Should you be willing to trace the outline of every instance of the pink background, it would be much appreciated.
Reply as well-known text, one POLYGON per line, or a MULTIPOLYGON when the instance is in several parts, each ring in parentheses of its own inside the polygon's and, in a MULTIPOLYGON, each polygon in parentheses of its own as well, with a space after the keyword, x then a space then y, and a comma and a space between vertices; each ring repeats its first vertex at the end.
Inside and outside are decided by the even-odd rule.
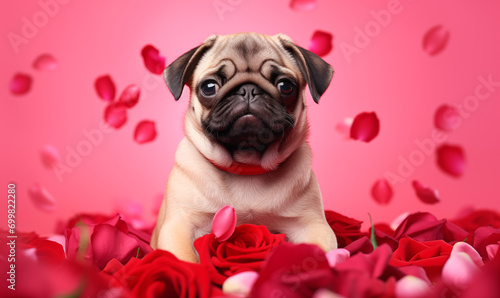
POLYGON ((500 1, 343 1, 319 0, 314 11, 294 11, 289 8, 289 0, 271 1, 232 0, 164 1, 70 1, 66 4, 58 4, 58 9, 28 42, 19 46, 17 54, 7 38, 9 31, 22 35, 23 16, 31 20, 43 9, 38 1, 2 1, 0 10, 1 64, 0 83, 1 167, 0 180, 5 191, 5 202, 0 204, 2 222, 6 222, 7 182, 17 182, 17 230, 51 233, 57 221, 81 212, 111 213, 123 202, 138 202, 144 206, 144 216, 154 222, 153 207, 157 197, 163 193, 177 144, 182 138, 182 117, 187 105, 188 93, 176 103, 160 76, 149 74, 139 53, 144 45, 153 44, 170 63, 181 54, 202 42, 208 35, 252 31, 268 34, 285 33, 306 49, 315 30, 327 31, 334 35, 334 50, 324 57, 336 70, 333 82, 317 106, 308 95, 309 115, 312 130, 310 141, 314 154, 313 166, 322 189, 325 207, 367 222, 369 212, 376 222, 390 222, 402 212, 429 211, 440 217, 453 217, 462 209, 468 207, 500 209, 500 163, 499 86, 462 121, 457 130, 446 135, 446 142, 463 146, 468 164, 463 176, 457 179, 444 173, 436 165, 435 155, 431 154, 400 183, 395 184, 392 202, 388 205, 378 205, 370 196, 371 185, 388 171, 397 174, 401 156, 406 160, 420 148, 414 142, 432 137, 434 112, 442 103, 463 104, 468 96, 473 96, 482 76, 500 82, 500 1), (117 86, 117 96, 128 84, 135 83, 143 88, 139 104, 129 111, 127 123, 120 129, 104 134, 101 142, 92 147, 92 152, 60 180, 41 164, 40 151, 45 144, 56 146, 65 162, 69 151, 86 139, 83 132, 99 129, 106 103, 98 98, 93 86, 95 78, 109 73, 117 86), (337 122, 365 111, 375 111, 381 122, 380 135, 370 143, 346 140, 335 129, 337 122), (390 2, 399 3, 401 12, 392 16, 359 52, 347 57, 340 49, 347 44, 354 45, 357 27, 363 29, 375 20, 373 14, 387 8, 390 2), (441 25, 451 33, 445 50, 431 57, 422 48, 423 35, 434 25, 441 25), (33 205, 27 191, 35 182, 44 186, 57 201, 55 212, 43 212, 33 205), (140 145, 133 141, 134 128, 143 118, 155 121, 159 133, 155 141, 140 145), (418 200, 410 184, 415 179, 439 190, 443 202, 426 206, 418 200), (32 90, 24 95, 16 96, 9 92, 9 82, 17 71, 33 76, 32 90), (51 71, 38 71, 31 66, 37 55, 51 53, 58 61, 58 69, 51 71), (218 15, 214 5, 227 2, 230 10, 218 15))

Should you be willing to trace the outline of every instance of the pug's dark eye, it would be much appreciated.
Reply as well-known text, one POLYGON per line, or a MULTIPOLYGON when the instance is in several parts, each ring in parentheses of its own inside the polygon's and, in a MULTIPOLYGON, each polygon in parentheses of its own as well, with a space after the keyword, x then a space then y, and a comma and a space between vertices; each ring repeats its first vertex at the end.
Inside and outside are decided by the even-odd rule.
POLYGON ((217 92, 219 90, 219 86, 216 81, 212 80, 208 80, 208 81, 203 82, 200 87, 200 90, 203 96, 208 97, 214 96, 217 92))
POLYGON ((294 85, 291 81, 287 79, 283 79, 278 82, 276 86, 281 93, 282 94, 286 96, 291 95, 294 91, 294 85))

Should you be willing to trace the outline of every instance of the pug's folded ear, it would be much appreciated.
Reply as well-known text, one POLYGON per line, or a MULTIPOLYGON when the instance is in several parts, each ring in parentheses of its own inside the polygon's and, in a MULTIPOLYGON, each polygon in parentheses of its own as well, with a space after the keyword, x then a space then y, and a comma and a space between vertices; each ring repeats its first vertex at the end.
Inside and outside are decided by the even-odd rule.
POLYGON ((203 56, 213 45, 217 37, 216 35, 209 36, 203 44, 190 50, 182 55, 165 68, 163 75, 167 86, 177 101, 182 94, 184 85, 189 81, 198 63, 203 56))
POLYGON ((315 102, 318 103, 320 98, 328 87, 333 76, 334 69, 320 57, 312 52, 296 45, 290 39, 282 35, 279 38, 284 49, 288 51, 296 61, 301 72, 305 78, 312 96, 315 102))

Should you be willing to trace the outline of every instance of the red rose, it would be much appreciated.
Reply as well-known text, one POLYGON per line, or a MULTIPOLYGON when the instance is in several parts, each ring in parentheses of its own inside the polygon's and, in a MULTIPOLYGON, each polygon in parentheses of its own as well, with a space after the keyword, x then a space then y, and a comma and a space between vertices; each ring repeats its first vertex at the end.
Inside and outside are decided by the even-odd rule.
POLYGON ((329 265, 325 254, 318 246, 307 244, 299 244, 283 243, 277 247, 270 253, 263 266, 258 279, 253 286, 250 297, 289 297, 293 298, 308 297, 312 297, 317 290, 325 288, 331 290, 335 282, 335 277, 329 265))
POLYGON ((40 236, 35 233, 21 233, 17 232, 18 239, 20 250, 34 249, 37 260, 45 263, 46 262, 57 264, 66 259, 63 246, 56 242, 40 236))
POLYGON ((468 232, 474 232, 478 228, 483 227, 490 226, 494 228, 500 228, 500 214, 492 210, 475 210, 458 219, 450 221, 462 228, 468 232))
POLYGON ((263 263, 265 258, 272 248, 283 242, 285 238, 285 234, 273 234, 269 232, 265 226, 259 226, 248 224, 244 224, 237 227, 232 235, 228 240, 220 242, 216 240, 214 234, 207 234, 195 240, 194 245, 199 255, 201 264, 206 265, 209 269, 212 280, 214 284, 221 285, 229 277, 238 273, 246 271, 258 271, 263 263))
POLYGON ((470 233, 467 239, 467 243, 473 246, 475 250, 479 253, 485 262, 489 260, 487 251, 486 247, 491 244, 496 244, 500 242, 500 228, 494 228, 490 226, 484 226, 486 227, 481 227, 477 229, 472 233, 470 233))
POLYGON ((453 245, 456 242, 465 240, 468 234, 466 231, 452 223, 448 222, 446 219, 438 220, 433 214, 422 212, 417 212, 409 215, 403 220, 394 233, 394 238, 399 240, 406 236, 418 241, 422 241, 443 240, 453 245))
POLYGON ((442 240, 429 241, 419 242, 411 238, 402 238, 399 242, 399 246, 392 255, 389 264, 396 267, 401 267, 413 265, 422 267, 426 271, 427 275, 431 281, 436 281, 440 280, 441 272, 444 265, 449 258, 452 250, 452 246, 442 240))
POLYGON ((129 289, 133 297, 209 297, 211 289, 210 279, 207 268, 203 265, 185 262, 178 259, 169 252, 161 250, 156 250, 141 259, 132 258, 125 266, 121 266, 116 260, 111 261, 103 271, 104 273, 109 274, 120 284, 129 289))
POLYGON ((71 227, 72 221, 66 230, 66 251, 68 258, 74 258, 81 254, 87 259, 100 269, 103 269, 110 260, 114 258, 118 259, 120 262, 125 263, 133 257, 137 256, 142 257, 146 254, 153 251, 149 244, 151 235, 145 233, 134 228, 125 222, 118 215, 113 218, 104 222, 96 223, 92 220, 87 221, 82 217, 83 224, 71 227))
POLYGON ((343 215, 333 211, 326 210, 325 213, 326 219, 328 223, 336 235, 339 248, 342 248, 356 240, 366 235, 367 234, 360 231, 362 223, 363 222, 343 215))

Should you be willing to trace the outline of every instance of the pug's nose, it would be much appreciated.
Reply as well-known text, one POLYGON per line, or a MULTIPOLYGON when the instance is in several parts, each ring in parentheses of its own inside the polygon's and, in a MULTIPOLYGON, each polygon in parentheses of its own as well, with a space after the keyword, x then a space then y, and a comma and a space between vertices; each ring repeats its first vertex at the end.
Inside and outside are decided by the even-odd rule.
POLYGON ((236 94, 241 96, 245 101, 249 102, 253 101, 256 96, 262 94, 261 90, 257 85, 248 83, 240 86, 236 94))

